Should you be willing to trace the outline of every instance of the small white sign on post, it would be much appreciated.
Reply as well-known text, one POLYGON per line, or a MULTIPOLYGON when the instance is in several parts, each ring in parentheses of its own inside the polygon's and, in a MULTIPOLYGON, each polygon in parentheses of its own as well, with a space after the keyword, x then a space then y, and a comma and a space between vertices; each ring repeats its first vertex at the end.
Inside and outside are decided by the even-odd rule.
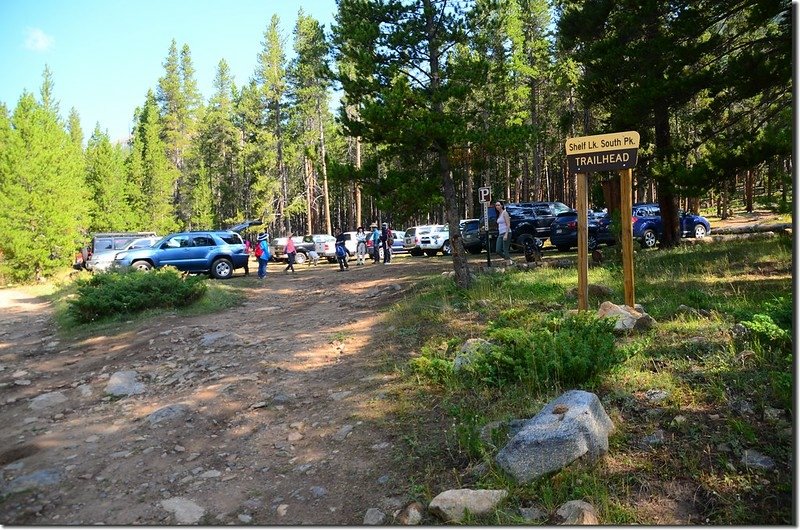
POLYGON ((490 202, 490 188, 488 187, 480 187, 478 191, 479 201, 479 202, 483 203, 487 203, 490 202))

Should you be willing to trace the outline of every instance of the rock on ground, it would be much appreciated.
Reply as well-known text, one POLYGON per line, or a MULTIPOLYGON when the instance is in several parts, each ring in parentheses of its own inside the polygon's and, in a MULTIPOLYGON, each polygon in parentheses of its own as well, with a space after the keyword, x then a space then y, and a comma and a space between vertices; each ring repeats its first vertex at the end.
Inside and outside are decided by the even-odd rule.
POLYGON ((115 372, 110 378, 105 390, 106 393, 115 396, 126 396, 144 393, 145 387, 143 383, 136 381, 137 376, 137 372, 133 370, 115 372))
POLYGON ((363 525, 382 525, 385 519, 385 514, 380 510, 376 508, 369 508, 364 516, 363 525))
POLYGON ((173 514, 176 520, 180 524, 194 524, 200 521, 205 513, 204 509, 191 500, 179 497, 175 497, 161 501, 161 507, 173 514))
POLYGON ((570 390, 546 405, 539 413, 526 423, 520 432, 504 447, 499 451, 495 459, 500 466, 520 483, 526 483, 548 473, 562 468, 578 458, 587 455, 592 459, 597 459, 608 451, 608 435, 615 427, 595 394, 579 390, 570 390))
POLYGON ((642 310, 640 305, 636 308, 632 308, 625 305, 620 306, 608 301, 606 301, 601 304, 597 314, 598 318, 616 318, 615 331, 626 331, 635 330, 640 331, 650 329, 655 324, 655 320, 642 310))
POLYGON ((458 523, 462 521, 466 511, 474 515, 479 515, 490 513, 509 493, 505 490, 487 490, 456 489, 443 492, 436 496, 429 505, 428 510, 445 521, 458 523))
POLYGON ((595 508, 590 504, 584 501, 578 500, 573 500, 567 502, 560 506, 556 512, 557 518, 562 525, 599 525, 599 519, 595 508))

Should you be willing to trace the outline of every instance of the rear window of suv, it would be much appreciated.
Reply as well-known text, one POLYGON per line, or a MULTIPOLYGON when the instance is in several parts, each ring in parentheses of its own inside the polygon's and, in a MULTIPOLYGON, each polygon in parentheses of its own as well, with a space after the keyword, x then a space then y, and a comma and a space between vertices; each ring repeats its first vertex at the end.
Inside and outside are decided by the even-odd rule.
POLYGON ((223 233, 218 235, 225 243, 234 245, 237 244, 244 244, 241 238, 238 234, 234 233, 223 233))

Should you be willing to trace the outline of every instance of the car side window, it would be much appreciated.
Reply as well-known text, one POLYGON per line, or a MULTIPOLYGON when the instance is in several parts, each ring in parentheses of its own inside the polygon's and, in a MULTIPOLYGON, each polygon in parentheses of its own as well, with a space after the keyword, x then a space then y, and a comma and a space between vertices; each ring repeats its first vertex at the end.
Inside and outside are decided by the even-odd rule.
POLYGON ((537 206, 533 208, 535 215, 540 216, 548 216, 550 215, 550 211, 549 207, 545 206, 537 206))
POLYGON ((555 215, 566 212, 571 210, 568 206, 562 203, 558 202, 557 202, 553 204, 553 208, 555 215))
POLYGON ((182 235, 180 236, 175 236, 167 240, 161 247, 167 249, 174 248, 189 247, 189 236, 182 235))
POLYGON ((201 235, 197 236, 194 236, 192 240, 192 246, 197 247, 206 247, 215 246, 215 242, 210 236, 206 235, 201 235))

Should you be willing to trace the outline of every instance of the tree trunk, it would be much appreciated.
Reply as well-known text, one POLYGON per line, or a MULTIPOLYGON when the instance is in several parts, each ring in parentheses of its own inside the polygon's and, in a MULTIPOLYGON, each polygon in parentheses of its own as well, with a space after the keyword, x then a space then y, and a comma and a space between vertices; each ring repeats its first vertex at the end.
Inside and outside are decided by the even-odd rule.
POLYGON ((313 174, 311 170, 311 162, 308 156, 304 156, 304 167, 306 186, 306 197, 307 201, 306 212, 306 230, 308 233, 312 233, 312 226, 313 192, 314 185, 313 174))
POLYGON ((331 220, 330 201, 327 172, 326 155, 323 120, 320 97, 316 102, 318 119, 320 150, 320 166, 322 174, 323 182, 324 212, 326 234, 333 234, 331 220))
MULTIPOLYGON (((680 230, 672 183, 665 179, 657 182, 658 201, 660 209, 663 230, 661 246, 667 248, 676 246, 680 238, 680 230)), ((655 152, 657 157, 664 158, 668 156, 671 146, 671 139, 668 108, 660 106, 655 109, 655 152)))
MULTIPOLYGON (((355 185, 355 226, 361 226, 362 220, 362 205, 361 188, 360 183, 356 182, 355 185)), ((355 142, 355 163, 356 169, 360 171, 362 167, 361 154, 361 142, 360 137, 356 137, 355 142)))
MULTIPOLYGON (((470 284, 470 276, 464 247, 461 238, 458 210, 454 185, 449 158, 449 146, 445 138, 436 138, 433 146, 438 155, 447 221, 449 225, 450 237, 456 284, 461 288, 468 288, 470 284)), ((429 61, 430 87, 433 103, 432 109, 434 117, 444 115, 443 104, 439 98, 440 84, 440 72, 439 59, 441 51, 437 39, 437 30, 435 18, 437 11, 431 4, 431 0, 423 0, 426 17, 426 31, 429 61)))
POLYGON ((472 151, 471 146, 468 146, 466 151, 465 192, 464 208, 465 218, 470 219, 474 217, 474 202, 475 204, 472 167, 472 151))

